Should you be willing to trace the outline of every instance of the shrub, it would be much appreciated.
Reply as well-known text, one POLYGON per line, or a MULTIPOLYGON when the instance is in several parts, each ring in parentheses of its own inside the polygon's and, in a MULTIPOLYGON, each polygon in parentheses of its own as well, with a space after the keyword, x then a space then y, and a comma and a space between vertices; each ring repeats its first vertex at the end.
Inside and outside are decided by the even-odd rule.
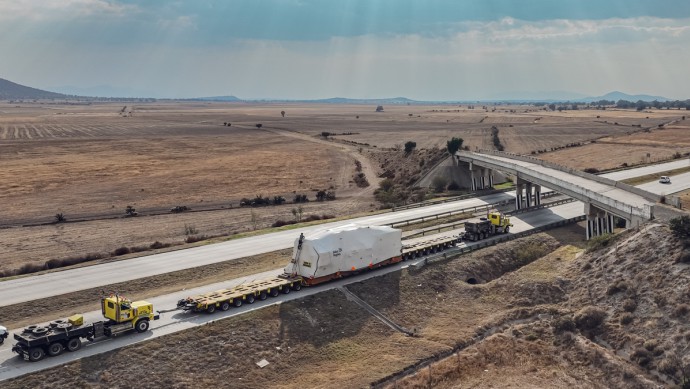
POLYGON ((595 168, 589 167, 591 168, 586 168, 585 167, 584 172, 592 174, 595 174, 599 172, 600 171, 596 168, 595 168))
POLYGON ((393 188, 394 184, 394 183, 391 179, 387 178, 383 180, 382 180, 379 185, 382 190, 387 192, 391 190, 393 188))
POLYGON ((293 199, 293 203, 304 203, 309 201, 306 194, 296 194, 295 198, 293 199))
POLYGON ((297 222, 296 220, 286 221, 282 220, 278 220, 271 225, 273 227, 283 227, 281 226, 296 224, 297 222))
POLYGON ((169 247, 171 245, 168 243, 161 243, 160 241, 156 241, 150 245, 149 248, 152 249, 157 249, 169 247))
POLYGON ((626 299, 623 303, 622 307, 624 311, 629 312, 633 312, 635 311, 637 307, 637 303, 635 300, 631 299, 626 299))
POLYGON ((147 251, 150 248, 146 246, 132 246, 129 248, 132 253, 147 251))
POLYGON ((432 181, 432 185, 434 189, 437 193, 443 192, 446 187, 447 183, 447 179, 444 177, 440 176, 436 176, 432 181))
POLYGON ((620 323, 623 325, 627 325, 633 322, 633 315, 627 312, 625 313, 623 313, 620 318, 620 323))
POLYGON ((329 132, 323 131, 321 134, 322 137, 326 138, 330 136, 331 135, 333 135, 329 132))
POLYGON ((194 243, 200 241, 202 241, 208 239, 208 236, 204 235, 189 235, 191 236, 187 236, 187 237, 185 240, 186 243, 194 243))
POLYGON ((647 350, 643 348, 638 348, 630 355, 630 359, 637 363, 641 366, 645 366, 649 364, 651 362, 652 358, 652 354, 647 350))
POLYGON ((553 329, 554 333, 558 334, 564 332, 574 332, 576 329, 576 325, 571 316, 567 315, 563 315, 565 316, 560 316, 554 319, 553 324, 553 329))
POLYGON ((353 178, 353 180, 356 184, 358 187, 362 188, 367 187, 370 185, 366 177, 365 173, 361 172, 357 172, 353 178))
POLYGON ((44 270, 44 267, 38 264, 30 263, 29 264, 25 264, 20 267, 15 274, 19 275, 33 273, 43 270, 44 270))
POLYGON ((411 141, 407 141, 404 146, 404 150, 405 154, 408 154, 412 152, 416 147, 416 142, 411 141))
POLYGON ((118 256, 128 254, 131 252, 130 248, 126 247, 127 246, 122 246, 114 251, 113 254, 114 256, 118 256))
POLYGON ((606 316, 606 312, 598 307, 592 306, 588 306, 583 308, 576 313, 574 318, 577 328, 581 330, 593 330, 599 327, 603 323, 606 316))
POLYGON ((597 251, 598 250, 604 248, 608 246, 615 241, 615 235, 607 233, 593 238, 588 241, 587 246, 587 252, 597 251))
POLYGON ((451 191, 455 191, 460 189, 459 185, 454 181, 450 181, 452 182, 448 185, 447 190, 451 191))
POLYGON ((66 221, 66 218, 63 213, 57 213, 55 216, 55 223, 61 223, 66 221))
POLYGON ((685 215, 679 217, 673 218, 669 221, 669 225, 671 230, 676 237, 683 239, 690 239, 690 216, 685 215))
POLYGON ((619 280, 608 286, 607 291, 606 290, 607 295, 613 295, 622 291, 623 291, 627 290, 629 286, 627 282, 623 280, 619 280))

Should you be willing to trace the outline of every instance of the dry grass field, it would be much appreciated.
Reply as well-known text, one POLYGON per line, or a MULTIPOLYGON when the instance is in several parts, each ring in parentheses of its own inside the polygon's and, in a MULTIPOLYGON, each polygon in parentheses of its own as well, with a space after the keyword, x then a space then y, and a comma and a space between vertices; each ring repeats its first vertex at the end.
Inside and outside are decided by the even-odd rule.
POLYGON ((293 205, 250 209, 237 207, 242 197, 282 195, 289 200, 297 193, 305 193, 313 200, 316 189, 334 188, 338 200, 305 205, 305 214, 340 216, 377 209, 372 190, 378 187, 379 175, 392 166, 402 167, 398 175, 409 175, 410 180, 419 174, 422 152, 430 163, 431 148, 443 149, 448 138, 461 136, 468 147, 492 148, 491 127, 498 126, 500 139, 508 151, 528 153, 598 139, 598 143, 541 154, 544 158, 582 168, 638 162, 638 153, 652 152, 652 158, 662 158, 676 151, 683 151, 683 121, 656 131, 657 125, 680 119, 681 111, 640 112, 615 110, 592 110, 548 112, 529 106, 503 106, 489 107, 392 105, 377 113, 374 106, 327 104, 261 104, 190 102, 163 102, 128 105, 109 103, 82 105, 58 105, 44 103, 0 104, 0 200, 4 204, 0 214, 0 226, 4 226, 0 248, 0 270, 15 269, 25 263, 41 264, 48 260, 81 256, 91 253, 109 254, 121 246, 148 246, 155 242, 178 243, 185 239, 185 226, 192 226, 203 235, 231 234, 269 226, 279 219, 291 220, 293 205), (413 159, 393 150, 408 141, 417 142, 418 154, 413 159), (371 185, 362 189, 353 182, 357 160, 371 185), (629 147, 617 160, 602 151, 611 146, 601 142, 616 142, 615 150, 629 147), (199 212, 169 215, 170 208, 183 204, 199 212), (76 223, 50 224, 58 212, 69 220, 92 219, 76 223), (122 219, 126 205, 135 206, 141 217, 122 219), (328 139, 320 137, 321 132, 336 134, 328 139), (640 132, 650 126, 652 132, 640 132))

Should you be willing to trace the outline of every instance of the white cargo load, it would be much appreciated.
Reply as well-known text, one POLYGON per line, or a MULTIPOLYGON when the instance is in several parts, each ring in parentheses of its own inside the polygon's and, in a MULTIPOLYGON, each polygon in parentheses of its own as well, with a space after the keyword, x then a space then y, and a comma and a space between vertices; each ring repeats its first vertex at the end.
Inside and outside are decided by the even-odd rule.
MULTIPOLYGON (((284 270, 288 274, 295 274, 307 278, 319 278, 335 274, 367 268, 392 258, 401 256, 402 248, 401 242, 402 231, 394 228, 382 226, 364 226, 352 224, 344 226, 321 231, 305 236, 302 243, 302 248, 296 263, 289 263, 284 270)), ((299 237, 295 242, 293 250, 293 259, 298 255, 299 237)))

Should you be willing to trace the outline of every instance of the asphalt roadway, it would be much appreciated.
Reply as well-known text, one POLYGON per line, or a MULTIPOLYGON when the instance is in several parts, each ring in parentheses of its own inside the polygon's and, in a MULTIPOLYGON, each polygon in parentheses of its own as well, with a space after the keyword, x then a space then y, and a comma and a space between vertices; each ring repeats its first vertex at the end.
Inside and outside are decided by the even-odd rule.
MULTIPOLYGON (((299 291, 262 301, 257 301, 253 304, 231 309, 225 312, 217 311, 212 314, 177 311, 162 313, 160 320, 151 323, 151 330, 145 333, 132 333, 95 342, 84 341, 84 347, 75 353, 65 352, 57 357, 47 357, 39 362, 24 361, 11 351, 11 345, 15 343, 12 334, 0 349, 0 381, 64 364, 71 361, 117 349, 132 344, 191 328, 224 318, 242 314, 249 311, 295 299, 395 271, 416 263, 424 259, 415 259, 343 279, 337 280, 313 287, 306 287, 299 291)), ((510 231, 515 232, 526 231, 545 224, 577 216, 582 214, 583 204, 578 201, 558 206, 538 210, 511 217, 514 226, 510 231)), ((282 268, 236 279, 147 299, 158 310, 174 309, 178 300, 193 295, 230 287, 258 279, 267 278, 282 273, 282 268)), ((85 323, 102 320, 100 310, 84 313, 85 323)), ((463 230, 455 230, 419 239, 428 239, 438 236, 456 235, 463 230)), ((478 244, 473 242, 460 243, 457 247, 478 244)), ((21 329, 11 329, 11 334, 21 331, 21 329)))
MULTIPOLYGON (((0 307, 101 286, 225 261, 292 247, 295 240, 300 234, 355 223, 369 225, 382 225, 469 207, 479 206, 504 201, 513 201, 515 192, 505 192, 453 202, 363 217, 359 218, 255 236, 209 245, 157 254, 102 264, 26 277, 0 282, 0 307)), ((619 180, 668 170, 690 165, 690 161, 688 159, 611 173, 619 180)), ((687 174, 671 177, 672 184, 650 183, 648 190, 658 193, 670 194, 668 190, 673 185, 685 188, 690 185, 687 174)))

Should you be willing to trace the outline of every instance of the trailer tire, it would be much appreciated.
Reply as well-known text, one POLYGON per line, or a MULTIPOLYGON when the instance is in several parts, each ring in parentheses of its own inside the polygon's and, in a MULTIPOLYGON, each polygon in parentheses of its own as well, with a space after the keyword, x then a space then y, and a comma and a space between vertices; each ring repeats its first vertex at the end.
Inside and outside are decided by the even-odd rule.
POLYGON ((51 343, 48 347, 48 355, 52 357, 60 355, 64 351, 64 347, 62 343, 58 342, 53 342, 55 343, 51 343))
POLYGON ((241 298, 237 298, 233 299, 233 305, 237 308, 241 307, 243 303, 243 302, 241 298))
POLYGON ((82 344, 80 338, 76 337, 77 338, 72 338, 68 340, 66 349, 71 352, 77 351, 81 348, 82 344))
POLYGON ((262 301, 267 299, 268 295, 265 291, 261 291, 259 295, 259 300, 261 300, 262 301))
POLYGON ((509 231, 510 227, 508 226, 506 226, 504 230, 504 234, 505 232, 506 234, 510 232, 509 231))
POLYGON ((29 355, 29 360, 32 362, 36 362, 42 360, 45 356, 46 355, 44 349, 41 347, 36 347, 29 349, 28 353, 29 355))
POLYGON ((289 294, 291 292, 291 288, 289 286, 285 285, 282 288, 282 293, 285 294, 289 294))
POLYGON ((216 308, 215 304, 212 304, 207 306, 206 313, 211 314, 213 314, 215 312, 216 308))
POLYGON ((277 297, 279 294, 279 290, 276 288, 272 288, 274 289, 271 289, 269 293, 271 297, 277 297))
POLYGON ((149 328, 149 321, 146 319, 142 319, 138 321, 135 326, 136 327, 136 331, 140 333, 146 332, 149 328))
POLYGON ((37 327, 32 330, 32 333, 38 335, 42 335, 48 332, 49 330, 49 328, 45 327, 37 327))
POLYGON ((248 304, 252 304, 254 303, 256 298, 255 297, 253 294, 250 294, 246 296, 246 301, 248 304))
POLYGON ((301 283, 302 282, 297 282, 292 285, 292 289, 295 291, 300 291, 302 286, 301 283))
POLYGON ((226 301, 222 302, 220 307, 221 311, 226 311, 230 309, 231 305, 229 301, 226 301))

